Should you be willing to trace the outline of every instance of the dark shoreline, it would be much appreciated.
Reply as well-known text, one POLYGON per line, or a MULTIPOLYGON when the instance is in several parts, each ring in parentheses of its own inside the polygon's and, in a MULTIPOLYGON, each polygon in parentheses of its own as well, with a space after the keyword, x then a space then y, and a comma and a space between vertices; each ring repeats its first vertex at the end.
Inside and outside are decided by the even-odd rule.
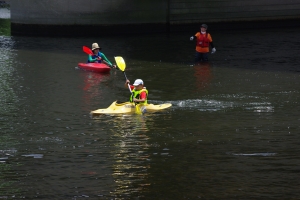
MULTIPOLYGON (((106 25, 99 25, 95 26, 91 25, 51 25, 29 24, 25 24, 11 23, 11 36, 29 36, 56 37, 75 37, 98 36, 119 36, 120 34, 127 35, 151 34, 162 33, 171 34, 179 32, 185 32, 198 30, 200 23, 182 24, 128 24, 106 25)), ((246 21, 242 21, 236 22, 237 21, 230 22, 226 21, 226 22, 209 23, 209 31, 228 30, 243 30, 257 28, 255 29, 277 28, 298 27, 300 19, 273 20, 246 21)), ((201 23, 207 23, 206 21, 201 23)))

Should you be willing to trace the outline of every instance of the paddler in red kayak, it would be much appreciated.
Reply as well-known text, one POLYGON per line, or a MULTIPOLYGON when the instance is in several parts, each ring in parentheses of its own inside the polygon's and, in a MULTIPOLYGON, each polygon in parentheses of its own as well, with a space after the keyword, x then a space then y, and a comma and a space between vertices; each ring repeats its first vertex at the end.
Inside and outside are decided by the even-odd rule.
POLYGON ((89 55, 88 58, 88 63, 101 63, 103 62, 111 67, 116 68, 116 65, 114 65, 108 60, 104 54, 100 52, 101 48, 102 47, 99 47, 98 43, 93 43, 92 46, 93 55, 89 55))
POLYGON ((144 105, 148 103, 147 102, 148 91, 144 85, 143 80, 141 79, 136 79, 133 85, 130 85, 130 81, 127 79, 125 83, 125 88, 130 87, 132 94, 130 97, 130 102, 135 102, 136 104, 140 104, 144 105))

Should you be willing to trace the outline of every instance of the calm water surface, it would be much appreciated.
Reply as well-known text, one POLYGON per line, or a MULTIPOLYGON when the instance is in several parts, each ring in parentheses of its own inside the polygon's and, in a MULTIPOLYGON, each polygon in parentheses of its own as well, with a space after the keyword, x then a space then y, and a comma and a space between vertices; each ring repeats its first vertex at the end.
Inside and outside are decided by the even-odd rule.
POLYGON ((299 111, 300 91, 299 28, 280 30, 263 30, 224 32, 211 32, 218 52, 210 57, 210 63, 193 65, 193 59, 195 44, 188 39, 193 33, 183 33, 169 36, 159 35, 131 37, 63 38, 0 37, 0 124, 0 198, 7 199, 184 199, 299 199, 300 151, 300 120, 299 111), (129 97, 129 91, 124 86, 125 79, 121 71, 113 70, 108 74, 99 74, 78 69, 77 63, 86 61, 87 55, 81 51, 83 45, 90 46, 94 42, 98 42, 106 56, 114 63, 113 56, 122 56, 126 62, 126 75, 132 81, 137 78, 142 78, 149 91, 149 101, 154 104, 165 103, 173 103, 172 108, 162 112, 142 115, 107 115, 91 118, 89 111, 108 107, 114 100, 127 101, 129 97))

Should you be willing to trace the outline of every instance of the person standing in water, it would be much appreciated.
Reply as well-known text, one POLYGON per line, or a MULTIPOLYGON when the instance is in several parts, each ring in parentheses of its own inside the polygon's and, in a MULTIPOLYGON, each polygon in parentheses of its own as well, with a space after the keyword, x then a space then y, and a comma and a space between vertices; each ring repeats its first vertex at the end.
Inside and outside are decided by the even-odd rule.
POLYGON ((193 36, 189 37, 191 41, 196 40, 196 49, 195 58, 195 62, 204 61, 208 61, 209 46, 211 46, 211 52, 212 54, 216 52, 216 48, 214 47, 212 38, 210 34, 211 33, 207 33, 208 26, 206 24, 202 24, 200 28, 200 32, 198 32, 193 36))

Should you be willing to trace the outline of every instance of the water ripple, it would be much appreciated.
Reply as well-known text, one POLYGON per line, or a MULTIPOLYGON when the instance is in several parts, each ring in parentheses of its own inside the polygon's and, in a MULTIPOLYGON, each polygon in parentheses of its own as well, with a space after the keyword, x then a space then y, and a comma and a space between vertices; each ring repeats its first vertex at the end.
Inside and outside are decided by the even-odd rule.
POLYGON ((265 157, 270 156, 274 156, 278 153, 232 153, 232 155, 237 156, 261 156, 265 157))

